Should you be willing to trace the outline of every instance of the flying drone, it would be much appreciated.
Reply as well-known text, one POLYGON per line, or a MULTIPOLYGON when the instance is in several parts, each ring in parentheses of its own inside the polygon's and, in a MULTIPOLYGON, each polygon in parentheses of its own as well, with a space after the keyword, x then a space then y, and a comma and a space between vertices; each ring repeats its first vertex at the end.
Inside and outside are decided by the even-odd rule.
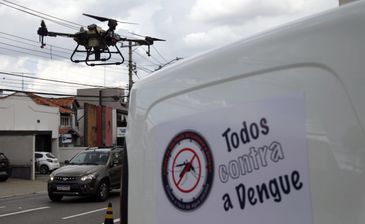
MULTIPOLYGON (((100 27, 94 24, 89 25, 86 30, 81 26, 80 31, 73 34, 48 31, 47 27, 43 19, 37 32, 40 38, 41 48, 45 47, 44 38, 46 36, 54 37, 59 36, 73 38, 77 44, 70 58, 72 62, 76 63, 83 62, 90 66, 101 65, 119 65, 124 63, 124 58, 117 45, 118 42, 129 42, 130 46, 133 42, 133 46, 142 45, 148 45, 147 55, 150 56, 150 46, 153 45, 154 41, 165 41, 165 40, 157 38, 146 36, 142 39, 131 39, 122 37, 114 32, 117 26, 119 21, 113 19, 87 14, 82 14, 102 22, 108 22, 108 29, 104 30, 100 27), (111 58, 113 54, 120 55, 120 60, 116 62, 106 62, 111 58), (86 53, 86 57, 82 59, 77 58, 78 53, 86 53)), ((122 43, 121 47, 125 47, 122 43)), ((126 23, 125 21, 120 23, 126 23)))

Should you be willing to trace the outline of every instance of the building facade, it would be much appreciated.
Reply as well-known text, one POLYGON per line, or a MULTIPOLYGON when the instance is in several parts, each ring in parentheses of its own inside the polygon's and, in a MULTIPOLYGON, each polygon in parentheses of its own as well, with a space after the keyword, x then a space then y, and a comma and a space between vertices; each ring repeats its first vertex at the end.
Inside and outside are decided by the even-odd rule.
POLYGON ((60 115, 58 107, 54 107, 42 105, 39 104, 33 100, 32 96, 24 93, 14 93, 14 94, 0 98, 0 151, 6 154, 10 161, 13 169, 12 176, 15 177, 30 179, 34 179, 34 151, 47 151, 58 155, 58 142, 60 115))
POLYGON ((125 130, 127 117, 127 110, 125 98, 125 90, 121 88, 93 88, 89 89, 81 89, 77 90, 77 96, 76 98, 80 105, 77 115, 78 115, 77 119, 79 123, 81 140, 85 146, 99 146, 120 145, 124 145, 124 135, 120 135, 121 130, 125 130))

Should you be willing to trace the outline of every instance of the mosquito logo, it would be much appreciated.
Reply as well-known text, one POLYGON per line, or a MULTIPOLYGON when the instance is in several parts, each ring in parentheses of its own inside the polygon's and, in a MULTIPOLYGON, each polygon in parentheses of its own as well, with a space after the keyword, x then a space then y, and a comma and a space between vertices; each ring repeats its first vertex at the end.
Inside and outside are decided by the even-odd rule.
POLYGON ((209 146, 203 137, 195 132, 191 131, 185 131, 174 137, 170 142, 165 152, 162 167, 162 180, 165 192, 169 200, 176 208, 187 211, 196 209, 201 206, 208 196, 213 182, 214 170, 213 157, 209 146))

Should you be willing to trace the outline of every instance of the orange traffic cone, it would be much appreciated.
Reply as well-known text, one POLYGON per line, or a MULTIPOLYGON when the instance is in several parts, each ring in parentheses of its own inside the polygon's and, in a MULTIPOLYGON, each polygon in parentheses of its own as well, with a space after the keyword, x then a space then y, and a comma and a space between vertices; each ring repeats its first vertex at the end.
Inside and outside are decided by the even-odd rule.
POLYGON ((112 224, 114 223, 113 214, 112 206, 111 202, 109 202, 105 217, 104 224, 112 224))

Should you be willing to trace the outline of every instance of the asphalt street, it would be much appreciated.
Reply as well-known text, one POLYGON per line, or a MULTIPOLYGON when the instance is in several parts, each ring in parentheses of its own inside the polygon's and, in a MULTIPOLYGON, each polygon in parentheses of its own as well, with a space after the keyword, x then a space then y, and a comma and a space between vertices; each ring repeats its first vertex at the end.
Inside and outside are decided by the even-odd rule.
POLYGON ((49 200, 47 193, 43 193, 19 196, 0 199, 0 223, 13 224, 50 224, 48 223, 56 224, 60 223, 65 224, 70 224, 74 223, 81 224, 103 224, 108 204, 111 201, 113 208, 113 213, 114 223, 119 223, 119 191, 112 191, 108 200, 104 202, 95 202, 92 198, 82 197, 64 197, 61 202, 53 202, 49 200))

